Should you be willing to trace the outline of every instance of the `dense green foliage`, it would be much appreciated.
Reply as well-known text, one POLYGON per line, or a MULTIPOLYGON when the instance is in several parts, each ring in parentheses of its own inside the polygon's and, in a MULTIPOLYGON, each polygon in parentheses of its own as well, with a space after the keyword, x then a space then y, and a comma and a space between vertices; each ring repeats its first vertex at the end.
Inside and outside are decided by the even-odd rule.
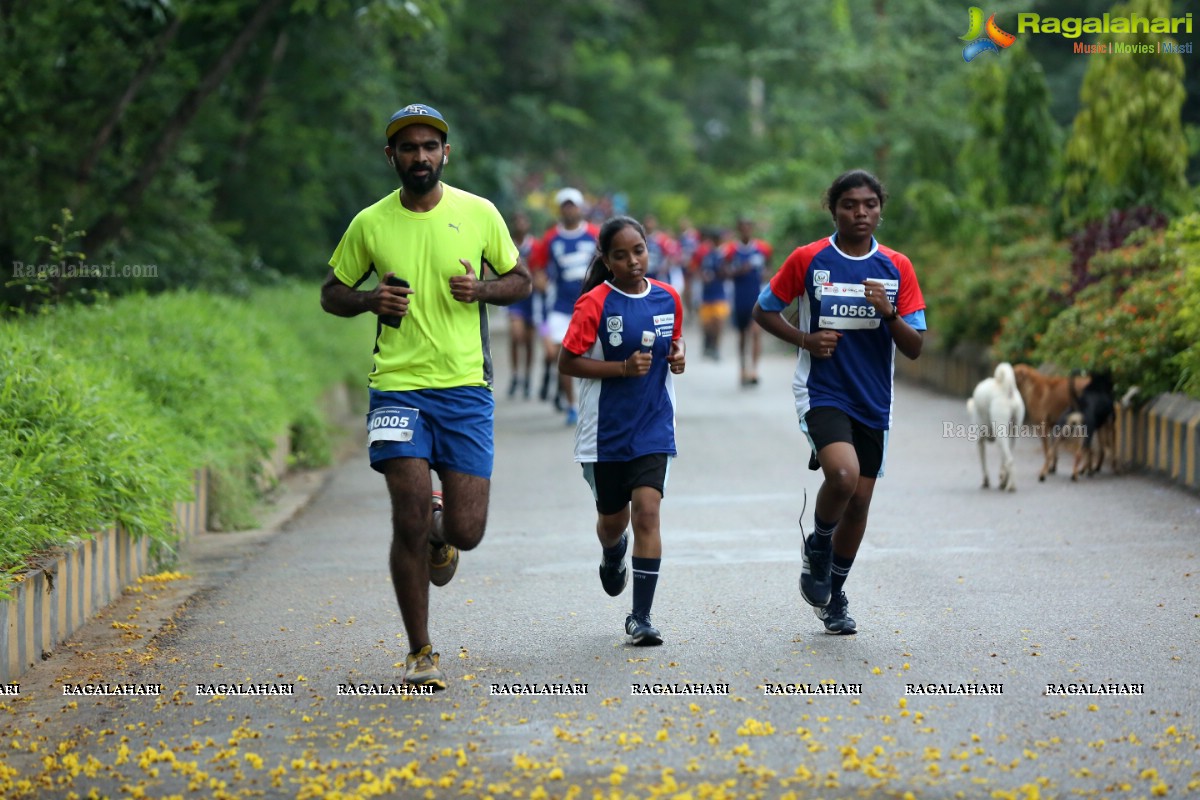
POLYGON ((136 535, 148 535, 165 546, 171 542, 170 504, 190 488, 191 470, 206 465, 215 486, 208 525, 217 529, 252 525, 255 479, 279 435, 291 433, 294 460, 301 465, 323 464, 330 458, 329 436, 317 404, 322 392, 337 381, 360 383, 370 367, 371 320, 340 320, 320 312, 315 286, 290 285, 257 291, 243 301, 194 292, 131 296, 88 308, 78 306, 0 325, 0 474, 7 476, 0 491, 0 570, 22 569, 29 554, 92 529, 120 522, 136 535))
MULTIPOLYGON (((451 119, 454 154, 446 179, 494 199, 507 214, 528 203, 546 222, 553 191, 567 181, 638 215, 654 210, 669 226, 686 214, 696 223, 729 225, 738 214, 751 214, 779 252, 829 231, 820 196, 835 174, 857 165, 876 171, 893 189, 887 237, 894 246, 969 238, 982 215, 1008 204, 1060 206, 1059 140, 1074 120, 1067 205, 1074 209, 1078 191, 1098 202, 1120 203, 1159 187, 1176 194, 1189 155, 1180 124, 1200 102, 1187 102, 1180 58, 1093 59, 1070 55, 1071 39, 1024 35, 1012 49, 963 63, 964 9, 925 1, 799 3, 777 0, 741 7, 717 0, 583 0, 567 4, 545 0, 296 1, 107 0, 89 4, 52 2, 3 4, 0 16, 0 166, 12 191, 0 198, 0 263, 28 266, 58 264, 42 237, 69 207, 83 236, 74 248, 89 265, 155 265, 154 278, 6 280, 0 300, 29 305, 43 297, 101 289, 110 294, 198 286, 236 293, 279 275, 312 275, 321 269, 350 216, 396 184, 382 156, 381 125, 393 109, 417 99, 433 103, 451 119), (1096 194, 1075 168, 1101 170, 1106 191, 1096 194)), ((1062 15, 1095 15, 1112 10, 1106 0, 1031 0, 1022 9, 1062 15)), ((1138 0, 1137 9, 1169 12, 1167 0, 1138 0)))
POLYGON ((1184 279, 1179 289, 1179 336, 1184 348, 1177 358, 1181 382, 1180 389, 1193 397, 1200 398, 1200 213, 1194 213, 1178 220, 1170 229, 1166 238, 1166 245, 1174 260, 1184 270, 1184 279))
MULTIPOLYGON (((1081 89, 1083 103, 1066 145, 1061 212, 1068 227, 1118 208, 1145 205, 1174 210, 1185 201, 1187 146, 1180 115, 1185 97, 1183 55, 1158 53, 1151 57, 1117 57, 1092 59, 1081 89)), ((1112 15, 1128 17, 1134 12, 1145 18, 1168 17, 1172 4, 1167 0, 1131 0, 1113 7, 1112 15)), ((1106 41, 1135 46, 1158 47, 1164 35, 1156 33, 1111 34, 1106 41)))

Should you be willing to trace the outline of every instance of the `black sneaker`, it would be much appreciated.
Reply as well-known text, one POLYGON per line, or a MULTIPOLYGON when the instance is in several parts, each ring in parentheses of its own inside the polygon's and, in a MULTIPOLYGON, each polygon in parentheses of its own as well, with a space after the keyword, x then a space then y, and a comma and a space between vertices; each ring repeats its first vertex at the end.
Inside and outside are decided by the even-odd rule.
POLYGON ((627 585, 629 575, 624 556, 628 548, 628 532, 624 532, 621 540, 624 545, 621 558, 614 563, 608 563, 603 557, 599 569, 599 574, 602 585, 607 594, 614 597, 619 596, 627 585))
POLYGON ((802 558, 802 570, 799 584, 802 597, 810 606, 823 607, 829 603, 832 590, 831 581, 832 541, 827 548, 814 548, 812 543, 816 537, 814 533, 804 540, 802 558))
POLYGON ((840 591, 831 597, 827 605, 822 608, 814 608, 815 615, 822 620, 827 634, 836 635, 851 635, 856 634, 856 623, 848 614, 848 601, 844 592, 840 591))
POLYGON ((630 643, 635 646, 653 646, 662 644, 662 637, 660 631, 651 624, 649 614, 643 615, 630 615, 626 618, 625 629, 630 638, 630 643))

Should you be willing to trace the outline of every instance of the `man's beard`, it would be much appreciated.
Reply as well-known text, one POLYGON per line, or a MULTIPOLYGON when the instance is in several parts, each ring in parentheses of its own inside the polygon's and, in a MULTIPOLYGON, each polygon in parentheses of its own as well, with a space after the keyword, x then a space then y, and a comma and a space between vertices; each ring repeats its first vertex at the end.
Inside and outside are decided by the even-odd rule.
POLYGON ((411 193, 419 196, 427 194, 435 189, 439 185, 444 165, 438 162, 430 171, 422 175, 413 175, 413 167, 399 175, 404 189, 411 193))

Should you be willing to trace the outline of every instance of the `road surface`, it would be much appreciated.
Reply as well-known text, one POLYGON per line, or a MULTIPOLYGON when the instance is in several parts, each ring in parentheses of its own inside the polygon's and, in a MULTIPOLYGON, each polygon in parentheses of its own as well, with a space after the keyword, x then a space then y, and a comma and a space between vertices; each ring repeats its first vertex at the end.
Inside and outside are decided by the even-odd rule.
MULTIPOLYGON (((546 403, 498 398, 497 457, 488 534, 478 550, 465 554, 453 583, 432 593, 432 634, 451 688, 433 697, 341 693, 346 687, 385 692, 400 680, 405 643, 386 568, 389 509, 382 482, 360 453, 325 475, 311 502, 279 530, 200 536, 177 574, 146 582, 20 681, 20 695, 4 697, 0 797, 214 797, 831 798, 1200 797, 1197 727, 1200 674, 1200 497, 1148 477, 1103 475, 1074 484, 1063 474, 1038 484, 1039 450, 1032 439, 1017 444, 1017 493, 981 490, 975 443, 945 433, 968 421, 964 402, 902 385, 897 394, 886 476, 877 488, 866 540, 846 587, 859 635, 830 637, 798 594, 800 508, 809 527, 818 474, 810 472, 790 393, 792 356, 768 346, 758 388, 740 388, 729 340, 721 363, 702 361, 695 340, 687 372, 677 379, 679 448, 663 506, 664 561, 653 617, 667 641, 660 648, 629 648, 622 631, 630 594, 610 599, 599 586, 590 494, 571 458, 571 432, 546 403), (83 692, 130 689, 162 693, 100 696, 83 692), (223 684, 268 694, 230 694, 223 684)), ((506 341, 497 339, 498 388, 508 386, 506 341)))

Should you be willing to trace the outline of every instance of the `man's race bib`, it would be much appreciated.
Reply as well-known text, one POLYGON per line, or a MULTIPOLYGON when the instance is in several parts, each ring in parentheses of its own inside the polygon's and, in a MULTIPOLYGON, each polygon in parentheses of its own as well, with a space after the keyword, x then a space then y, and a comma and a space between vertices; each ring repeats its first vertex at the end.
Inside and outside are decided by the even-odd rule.
MULTIPOLYGON (((865 298, 865 286, 860 283, 830 283, 820 285, 820 300, 821 304, 818 325, 820 329, 848 330, 855 329, 874 329, 879 327, 881 319, 875 308, 865 298)), ((890 301, 894 304, 898 288, 898 281, 891 279, 872 279, 882 284, 890 301)))
POLYGON ((370 412, 367 422, 368 434, 368 445, 379 441, 407 442, 412 440, 414 427, 419 413, 418 409, 390 406, 384 406, 370 412))

